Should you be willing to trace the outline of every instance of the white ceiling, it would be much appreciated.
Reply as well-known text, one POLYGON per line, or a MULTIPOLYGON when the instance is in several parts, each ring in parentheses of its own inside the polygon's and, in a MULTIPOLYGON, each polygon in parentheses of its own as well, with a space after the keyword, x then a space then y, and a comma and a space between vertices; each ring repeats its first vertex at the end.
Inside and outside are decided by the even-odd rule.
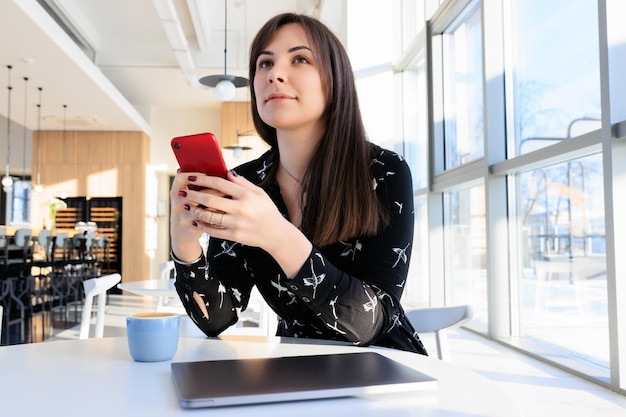
MULTIPOLYGON (((152 107, 217 108, 219 103, 212 90, 197 82, 202 76, 224 73, 224 0, 53 0, 59 9, 95 50, 95 62, 91 61, 41 6, 37 0, 0 0, 0 86, 9 86, 9 71, 6 66, 11 64, 11 119, 30 128, 82 130, 142 130, 150 133, 149 116, 152 107), (166 33, 166 25, 180 22, 183 43, 187 43, 188 53, 178 54, 184 58, 179 60, 166 33), (194 18, 202 16, 208 25, 208 44, 201 48, 202 39, 194 28, 194 18), (169 7, 175 10, 176 21, 163 21, 157 11, 169 7), (42 87, 41 119, 37 114, 38 87, 42 87), (181 61, 188 68, 185 73, 181 67, 181 61), (191 12, 192 8, 202 12, 191 12)), ((228 14, 227 50, 228 74, 247 76, 247 54, 250 41, 260 27, 269 17, 284 11, 295 11, 318 16, 345 40, 345 0, 227 0, 228 14)), ((2 88, 0 95, 0 114, 6 117, 8 113, 8 89, 2 88)), ((234 100, 246 100, 246 88, 240 88, 234 100)))

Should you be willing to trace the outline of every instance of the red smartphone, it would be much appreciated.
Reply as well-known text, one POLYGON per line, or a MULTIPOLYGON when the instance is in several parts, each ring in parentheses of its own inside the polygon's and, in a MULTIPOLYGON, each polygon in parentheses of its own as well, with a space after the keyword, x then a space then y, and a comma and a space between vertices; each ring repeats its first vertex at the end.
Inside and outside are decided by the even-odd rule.
POLYGON ((218 176, 226 179, 227 169, 219 144, 214 134, 210 133, 202 133, 185 136, 176 137, 171 140, 171 146, 180 167, 180 172, 200 172, 212 176, 218 176))

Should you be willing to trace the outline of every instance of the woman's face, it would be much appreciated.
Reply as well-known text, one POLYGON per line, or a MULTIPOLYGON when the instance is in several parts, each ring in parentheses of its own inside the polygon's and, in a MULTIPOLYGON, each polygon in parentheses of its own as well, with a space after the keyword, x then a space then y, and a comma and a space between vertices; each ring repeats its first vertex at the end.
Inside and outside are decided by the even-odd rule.
POLYGON ((288 24, 279 28, 269 43, 258 56, 256 62, 256 73, 254 77, 253 86, 255 93, 258 112, 264 122, 280 131, 311 128, 312 133, 321 134, 323 125, 321 117, 326 107, 326 102, 319 71, 313 55, 312 48, 307 39, 305 32, 299 24, 288 24))

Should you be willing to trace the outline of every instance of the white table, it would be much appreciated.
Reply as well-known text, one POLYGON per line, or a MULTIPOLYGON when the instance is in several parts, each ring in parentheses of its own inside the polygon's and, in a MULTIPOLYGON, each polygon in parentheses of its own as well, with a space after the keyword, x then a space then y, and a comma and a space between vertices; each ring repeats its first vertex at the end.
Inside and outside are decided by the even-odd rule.
POLYGON ((146 296, 167 297, 178 297, 174 285, 175 279, 162 280, 160 279, 153 279, 151 280, 133 281, 124 283, 120 283, 117 287, 122 290, 130 292, 134 294, 146 296))
MULTIPOLYGON (((251 415, 256 417, 352 416, 364 417, 437 416, 483 416, 504 417, 521 415, 518 406, 498 385, 475 373, 443 361, 406 352, 388 349, 375 349, 380 353, 413 367, 438 379, 440 383, 436 389, 407 393, 222 408, 199 411, 183 410, 178 404, 171 376, 170 361, 154 363, 139 363, 132 360, 128 352, 126 338, 111 338, 47 342, 0 347, 0 409, 3 416, 63 415, 115 416, 188 416, 200 413, 217 417, 251 415)), ((306 343, 292 339, 259 337, 251 338, 224 337, 224 339, 182 338, 173 361, 184 361, 282 356, 352 351, 363 348, 336 344, 306 343)))

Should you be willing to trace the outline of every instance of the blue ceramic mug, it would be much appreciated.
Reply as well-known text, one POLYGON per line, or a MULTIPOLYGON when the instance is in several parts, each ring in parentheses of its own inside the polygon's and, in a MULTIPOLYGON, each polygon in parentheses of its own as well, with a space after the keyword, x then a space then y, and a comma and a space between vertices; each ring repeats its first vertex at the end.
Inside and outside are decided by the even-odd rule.
POLYGON ((180 322, 180 315, 175 313, 165 312, 148 312, 144 313, 137 313, 126 317, 128 343, 130 354, 134 360, 141 362, 153 362, 170 360, 176 352, 178 346, 180 322))

